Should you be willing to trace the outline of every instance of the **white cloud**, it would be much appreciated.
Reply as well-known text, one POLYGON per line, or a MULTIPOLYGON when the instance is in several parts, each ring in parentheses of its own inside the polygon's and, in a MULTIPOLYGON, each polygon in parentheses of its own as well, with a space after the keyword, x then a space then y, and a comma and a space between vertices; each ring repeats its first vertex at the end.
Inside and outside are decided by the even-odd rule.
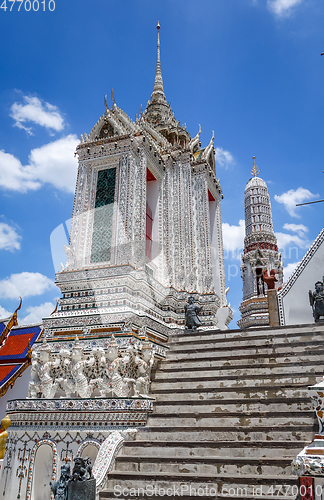
POLYGON ((43 318, 49 316, 56 306, 50 302, 45 303, 38 306, 32 306, 27 308, 27 316, 20 321, 19 324, 28 324, 37 323, 41 322, 43 318))
POLYGON ((48 290, 55 288, 54 282, 40 273, 22 272, 23 273, 14 274, 0 281, 0 297, 16 299, 20 297, 25 298, 31 296, 41 295, 48 290))
POLYGON ((78 142, 77 136, 72 134, 56 141, 45 145, 39 148, 32 150, 29 157, 31 171, 33 176, 42 183, 50 183, 57 188, 69 191, 74 193, 75 189, 77 166, 77 160, 74 156, 74 152, 78 142))
POLYGON ((277 238, 278 243, 278 247, 281 249, 289 245, 296 245, 300 248, 304 248, 304 249, 308 248, 310 245, 310 241, 295 234, 295 235, 280 232, 276 232, 275 235, 277 238))
POLYGON ((23 96, 24 104, 16 102, 11 106, 11 112, 10 116, 15 120, 15 126, 25 130, 28 134, 32 135, 32 128, 25 125, 28 121, 44 127, 49 130, 53 130, 57 132, 63 130, 64 126, 64 120, 60 113, 58 108, 46 102, 43 104, 39 98, 28 96, 23 96))
POLYGON ((284 277, 284 281, 287 282, 287 281, 299 263, 300 262, 294 262, 292 263, 288 263, 283 269, 284 277))
POLYGON ((225 258, 229 258, 229 253, 232 252, 232 258, 240 259, 240 253, 243 248, 244 244, 245 226, 245 220, 240 220, 237 226, 226 223, 222 223, 223 235, 223 244, 224 248, 225 258))
POLYGON ((300 237, 304 237, 306 232, 308 232, 308 228, 305 225, 301 224, 285 223, 282 228, 292 232, 296 232, 300 237))
POLYGON ((269 9, 275 14, 280 17, 282 17, 287 16, 291 14, 293 10, 293 8, 302 3, 303 0, 267 0, 267 4, 269 9))
POLYGON ((13 315, 12 314, 12 313, 8 311, 1 306, 0 307, 0 318, 3 319, 7 318, 13 315))
POLYGON ((295 190, 292 189, 286 192, 281 195, 275 195, 274 197, 277 202, 283 204, 288 212, 292 217, 300 217, 300 215, 296 213, 296 204, 305 202, 311 199, 320 196, 317 194, 313 194, 307 189, 300 187, 295 190))
POLYGON ((25 166, 13 155, 0 151, 0 187, 5 189, 23 192, 39 189, 43 184, 48 183, 59 189, 74 193, 77 167, 77 160, 74 156, 75 147, 78 143, 78 139, 76 135, 71 134, 67 136, 32 150, 29 156, 29 164, 25 166))
POLYGON ((216 155, 216 167, 218 166, 222 167, 227 168, 230 166, 235 164, 235 162, 234 158, 230 152, 225 150, 224 149, 220 147, 216 147, 215 149, 216 155))
POLYGON ((5 223, 0 223, 0 249, 9 250, 11 251, 20 249, 20 242, 21 236, 19 236, 14 228, 5 223))
POLYGON ((12 155, 4 152, 3 150, 0 150, 0 187, 7 189, 24 192, 30 189, 34 190, 40 188, 41 184, 33 179, 29 172, 27 167, 23 167, 20 161, 12 155))

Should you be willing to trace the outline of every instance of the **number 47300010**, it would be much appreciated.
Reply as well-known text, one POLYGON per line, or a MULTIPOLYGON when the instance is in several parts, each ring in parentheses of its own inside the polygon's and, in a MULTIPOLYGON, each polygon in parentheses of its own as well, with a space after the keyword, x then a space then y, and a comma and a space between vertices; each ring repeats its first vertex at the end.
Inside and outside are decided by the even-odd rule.
POLYGON ((28 11, 44 11, 48 10, 52 12, 55 10, 55 0, 41 0, 43 1, 35 0, 3 0, 0 6, 0 13, 2 9, 5 13, 8 9, 9 12, 17 10, 18 12, 23 10, 28 11))

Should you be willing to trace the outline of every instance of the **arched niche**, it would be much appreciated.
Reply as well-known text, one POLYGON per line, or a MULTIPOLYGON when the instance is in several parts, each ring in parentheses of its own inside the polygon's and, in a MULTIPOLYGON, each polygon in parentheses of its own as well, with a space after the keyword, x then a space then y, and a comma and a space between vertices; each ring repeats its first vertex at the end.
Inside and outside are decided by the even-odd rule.
POLYGON ((43 439, 35 444, 32 450, 30 458, 28 479, 27 483, 26 500, 41 500, 48 499, 53 500, 54 496, 50 489, 49 485, 50 481, 54 482, 56 480, 57 466, 57 459, 58 459, 56 446, 50 439, 43 439))
POLYGON ((88 440, 90 441, 85 441, 79 448, 77 453, 77 457, 78 456, 83 458, 88 457, 91 459, 91 465, 93 466, 97 456, 100 446, 96 441, 92 441, 88 440))
POLYGON ((31 500, 42 500, 51 498, 51 491, 49 483, 52 481, 53 471, 53 451, 52 447, 48 444, 41 444, 36 451, 35 456, 33 471, 33 475, 31 489, 31 500))

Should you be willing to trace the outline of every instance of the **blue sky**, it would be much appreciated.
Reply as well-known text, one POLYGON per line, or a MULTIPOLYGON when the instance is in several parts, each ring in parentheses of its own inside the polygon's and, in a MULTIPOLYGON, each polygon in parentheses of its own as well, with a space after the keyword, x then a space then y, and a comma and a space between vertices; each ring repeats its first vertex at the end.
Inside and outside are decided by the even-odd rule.
POLYGON ((7 2, 7 10, 0 8, 0 191, 1 201, 0 234, 0 317, 15 309, 20 294, 24 299, 19 320, 32 322, 51 312, 60 291, 53 285, 54 275, 53 256, 59 262, 67 227, 63 224, 71 217, 76 169, 73 153, 81 133, 88 133, 104 111, 104 95, 113 87, 117 105, 133 118, 147 102, 153 89, 156 55, 156 23, 160 21, 162 71, 166 96, 181 123, 185 124, 193 137, 202 126, 201 142, 206 146, 215 130, 217 174, 223 188, 222 215, 224 227, 225 267, 230 301, 235 313, 231 327, 235 329, 242 292, 239 254, 244 234, 244 187, 249 178, 254 154, 262 177, 268 184, 272 204, 274 228, 282 249, 287 276, 323 227, 323 204, 294 208, 295 203, 324 198, 323 150, 324 64, 324 3, 317 0, 192 0, 139 0, 78 2, 73 0, 55 0, 55 8, 46 0, 36 13, 27 3, 7 2))

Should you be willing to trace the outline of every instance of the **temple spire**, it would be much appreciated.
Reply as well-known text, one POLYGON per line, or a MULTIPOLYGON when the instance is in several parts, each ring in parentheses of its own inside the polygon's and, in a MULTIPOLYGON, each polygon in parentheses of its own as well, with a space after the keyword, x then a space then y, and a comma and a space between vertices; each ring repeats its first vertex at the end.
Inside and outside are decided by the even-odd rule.
POLYGON ((156 72, 154 86, 152 95, 159 93, 164 94, 163 82, 161 70, 160 51, 160 42, 159 35, 160 25, 158 21, 157 28, 158 32, 157 41, 157 55, 156 72))

